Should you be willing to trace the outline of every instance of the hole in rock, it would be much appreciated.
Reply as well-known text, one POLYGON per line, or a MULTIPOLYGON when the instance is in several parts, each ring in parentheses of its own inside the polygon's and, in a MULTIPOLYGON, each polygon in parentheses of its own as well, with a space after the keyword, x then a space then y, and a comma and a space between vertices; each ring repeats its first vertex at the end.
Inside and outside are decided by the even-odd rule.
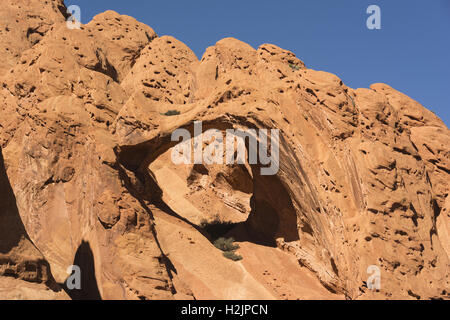
MULTIPOLYGON (((130 170, 148 171, 162 192, 161 199, 153 202, 162 210, 187 222, 201 232, 205 231, 211 241, 226 234, 234 237, 238 241, 247 241, 269 246, 276 247, 276 240, 280 238, 287 242, 298 240, 297 216, 289 193, 278 175, 264 176, 260 174, 260 165, 249 165, 248 160, 249 140, 246 140, 245 164, 175 164, 172 160, 172 152, 177 142, 170 142, 170 136, 165 136, 137 146, 129 146, 120 148, 119 161, 130 170)), ((211 123, 203 126, 203 133, 210 128, 217 128, 225 134, 225 130, 232 127, 225 124, 211 123)), ((191 132, 191 138, 193 130, 192 125, 186 129, 191 132)), ((194 137, 190 143, 193 151, 194 137)), ((204 144, 204 149, 211 140, 204 144)))

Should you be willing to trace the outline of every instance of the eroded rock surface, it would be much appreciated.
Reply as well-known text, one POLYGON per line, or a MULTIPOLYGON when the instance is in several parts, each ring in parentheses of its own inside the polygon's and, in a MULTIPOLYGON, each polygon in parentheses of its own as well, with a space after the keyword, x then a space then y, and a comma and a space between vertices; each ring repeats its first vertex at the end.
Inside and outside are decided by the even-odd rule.
MULTIPOLYGON (((62 1, 8 1, 0 10, 0 50, 4 58, 0 65, 0 143, 4 159, 1 169, 0 233, 0 298, 58 298, 58 290, 68 277, 67 268, 72 265, 89 266, 91 277, 82 298, 125 299, 298 299, 412 299, 449 298, 449 221, 450 131, 438 117, 410 98, 384 84, 373 84, 370 89, 349 89, 336 75, 309 69, 292 53, 267 43, 257 49, 230 37, 207 49, 200 61, 186 45, 170 36, 158 37, 152 29, 130 17, 110 11, 100 14, 79 30, 66 28, 66 10, 62 1), (204 129, 280 129, 279 172, 272 176, 261 175, 259 165, 174 165, 169 156, 176 143, 171 141, 172 131, 182 127, 193 133, 193 121, 202 121, 204 129), (217 220, 232 223, 226 236, 233 236, 241 247, 242 262, 228 261, 212 243, 213 237, 201 227, 217 220), (377 266, 381 273, 381 288, 375 291, 368 290, 368 266, 377 266), (15 295, 4 288, 19 287, 15 295)), ((67 292, 73 299, 81 296, 67 292)))

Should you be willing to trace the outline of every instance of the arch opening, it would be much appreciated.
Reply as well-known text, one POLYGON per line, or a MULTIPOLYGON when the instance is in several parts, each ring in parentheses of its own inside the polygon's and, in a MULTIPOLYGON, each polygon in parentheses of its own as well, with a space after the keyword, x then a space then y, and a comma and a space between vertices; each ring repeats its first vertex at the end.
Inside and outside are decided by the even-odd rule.
MULTIPOLYGON (((150 179, 161 190, 157 198, 150 201, 167 213, 178 217, 195 227, 200 231, 206 231, 206 235, 210 238, 227 235, 232 235, 237 241, 249 241, 270 246, 276 246, 277 239, 281 238, 286 242, 298 240, 297 216, 289 194, 278 174, 271 176, 261 176, 261 166, 249 164, 248 153, 250 140, 246 139, 246 159, 245 164, 220 165, 216 164, 188 164, 176 165, 171 160, 171 153, 178 142, 172 142, 169 134, 136 146, 121 147, 118 156, 119 162, 127 168, 138 173, 142 180, 150 179)), ((236 125, 226 122, 211 121, 203 123, 203 132, 210 129, 217 129, 223 133, 228 129, 232 129, 236 125)), ((183 127, 192 134, 192 140, 195 140, 193 123, 183 127)), ((145 192, 159 193, 154 188, 145 192)))

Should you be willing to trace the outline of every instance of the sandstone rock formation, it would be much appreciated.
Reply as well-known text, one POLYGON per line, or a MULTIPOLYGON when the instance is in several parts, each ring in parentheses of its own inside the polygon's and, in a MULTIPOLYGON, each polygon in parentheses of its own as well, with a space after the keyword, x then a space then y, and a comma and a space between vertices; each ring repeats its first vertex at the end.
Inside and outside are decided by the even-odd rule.
POLYGON ((370 89, 350 89, 335 75, 309 69, 292 53, 267 43, 256 49, 230 37, 207 49, 201 60, 184 44, 169 36, 158 37, 152 29, 130 17, 107 11, 76 31, 66 28, 66 10, 62 1, 8 0, 0 10, 0 49, 3 58, 0 64, 0 144, 3 156, 0 162, 0 298, 171 299, 449 299, 450 204, 448 195, 450 170, 450 132, 443 122, 423 106, 385 84, 373 84, 370 89), (279 172, 273 176, 260 175, 259 165, 174 165, 169 158, 174 147, 170 134, 179 127, 193 132, 193 121, 202 121, 204 129, 280 129, 279 172), (235 237, 244 260, 236 262, 226 259, 212 243, 213 237, 203 226, 216 220, 230 223, 226 235, 235 237), (70 265, 79 265, 88 276, 82 293, 63 290, 70 265), (381 289, 369 291, 367 267, 374 265, 381 269, 381 289), (170 109, 180 114, 168 117, 170 109))

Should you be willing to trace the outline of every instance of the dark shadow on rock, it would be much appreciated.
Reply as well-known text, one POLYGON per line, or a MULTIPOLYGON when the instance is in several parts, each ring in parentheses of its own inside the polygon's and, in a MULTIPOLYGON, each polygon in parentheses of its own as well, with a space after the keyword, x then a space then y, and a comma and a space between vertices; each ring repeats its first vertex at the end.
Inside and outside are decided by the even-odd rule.
POLYGON ((297 228, 297 214, 292 201, 292 196, 289 191, 289 189, 278 175, 261 175, 259 166, 253 165, 252 167, 254 191, 251 200, 251 212, 246 222, 246 228, 256 243, 269 246, 276 246, 276 238, 282 238, 287 242, 299 240, 299 236, 297 228))
POLYGON ((28 235, 22 222, 16 203, 16 199, 12 188, 8 179, 1 147, 0 149, 0 254, 6 254, 19 244, 20 240, 23 238, 29 239, 28 235))
POLYGON ((63 285, 63 287, 66 292, 72 300, 102 300, 97 283, 95 272, 95 265, 94 256, 89 243, 83 240, 76 252, 74 260, 73 265, 79 267, 81 271, 81 289, 69 289, 67 286, 67 281, 70 277, 68 277, 63 285))

